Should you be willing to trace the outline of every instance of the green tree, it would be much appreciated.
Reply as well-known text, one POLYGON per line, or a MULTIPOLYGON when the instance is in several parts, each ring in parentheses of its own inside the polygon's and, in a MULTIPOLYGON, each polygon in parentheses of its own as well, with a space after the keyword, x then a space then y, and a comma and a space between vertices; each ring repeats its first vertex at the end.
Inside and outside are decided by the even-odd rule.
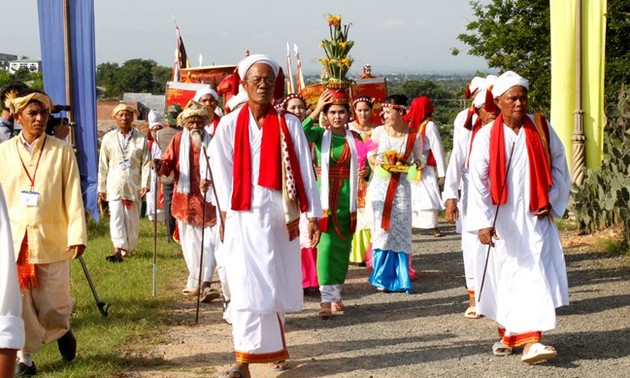
POLYGON ((550 75, 551 59, 549 27, 550 23, 549 0, 491 0, 487 5, 482 5, 480 1, 471 0, 470 4, 476 19, 467 25, 467 33, 460 34, 457 38, 471 47, 468 54, 484 58, 490 68, 496 68, 502 71, 512 70, 527 78, 530 82, 529 105, 531 111, 542 111, 549 112, 550 100, 550 75))
POLYGON ((172 80, 172 68, 163 66, 155 66, 152 70, 153 79, 154 87, 151 93, 156 94, 160 94, 164 93, 166 86, 166 82, 172 80))
POLYGON ((108 97, 118 97, 122 95, 122 93, 117 93, 118 87, 117 89, 116 80, 120 67, 117 63, 106 62, 98 65, 96 71, 96 82, 97 86, 105 88, 108 97))
POLYGON ((606 46, 605 89, 606 101, 609 112, 615 112, 615 107, 620 90, 630 84, 630 44, 627 42, 630 41, 630 0, 608 0, 607 23, 606 46))

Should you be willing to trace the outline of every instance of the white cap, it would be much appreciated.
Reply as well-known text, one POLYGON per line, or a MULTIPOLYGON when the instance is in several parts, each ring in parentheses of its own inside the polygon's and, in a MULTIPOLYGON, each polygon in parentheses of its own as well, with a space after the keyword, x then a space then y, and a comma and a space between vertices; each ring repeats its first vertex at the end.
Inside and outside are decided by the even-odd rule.
POLYGON ((277 77, 279 70, 279 66, 277 62, 269 56, 262 54, 254 54, 250 55, 241 61, 238 66, 238 75, 243 81, 249 68, 256 63, 262 62, 268 64, 272 69, 274 73, 274 77, 277 77))
POLYGON ((494 98, 500 97, 504 93, 511 88, 515 86, 521 86, 528 90, 529 90, 529 82, 525 79, 512 71, 507 71, 498 77, 495 82, 491 91, 494 98))
POLYGON ((486 95, 487 89, 492 87, 496 81, 497 77, 493 75, 488 75, 484 80, 483 85, 475 97, 473 101, 473 105, 477 108, 481 108, 485 104, 486 100, 486 95))
POLYGON ((156 111, 151 109, 148 115, 149 128, 152 129, 157 126, 163 126, 162 115, 156 111))

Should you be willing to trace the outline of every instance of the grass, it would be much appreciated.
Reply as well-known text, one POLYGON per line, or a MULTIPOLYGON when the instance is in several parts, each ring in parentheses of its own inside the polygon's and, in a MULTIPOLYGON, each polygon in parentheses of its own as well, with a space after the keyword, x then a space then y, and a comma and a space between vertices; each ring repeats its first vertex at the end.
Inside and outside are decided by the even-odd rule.
POLYGON ((105 218, 98 224, 91 221, 88 225, 88 245, 84 259, 101 301, 110 305, 107 318, 101 316, 79 261, 71 261, 71 293, 75 302, 71 323, 78 342, 76 361, 65 364, 61 359, 55 342, 44 346, 34 357, 40 375, 48 377, 95 377, 118 376, 127 368, 135 366, 154 366, 166 364, 161 358, 141 357, 136 353, 130 353, 129 345, 146 345, 158 342, 161 336, 160 330, 168 325, 168 312, 170 305, 181 298, 180 291, 187 276, 187 270, 179 246, 174 243, 167 243, 165 225, 158 225, 157 296, 152 297, 153 247, 153 225, 146 218, 141 220, 140 238, 133 257, 117 264, 107 262, 105 258, 113 249, 109 235, 109 219, 105 218))

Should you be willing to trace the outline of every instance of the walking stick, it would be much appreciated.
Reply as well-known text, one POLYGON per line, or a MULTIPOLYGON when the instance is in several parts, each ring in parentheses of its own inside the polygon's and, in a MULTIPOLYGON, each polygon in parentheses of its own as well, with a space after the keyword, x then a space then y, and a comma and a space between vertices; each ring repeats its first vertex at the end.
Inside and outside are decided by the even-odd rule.
POLYGON ((155 174, 154 197, 153 206, 154 204, 153 219, 153 263, 152 296, 155 297, 157 293, 157 215, 158 193, 158 187, 159 179, 157 170, 154 165, 153 169, 155 174))
POLYGON ((108 311, 110 305, 105 303, 106 302, 101 301, 97 293, 94 285, 82 255, 78 259, 81 265, 91 290, 96 302, 99 311, 103 317, 107 317, 108 311))
MULTIPOLYGON (((494 233, 499 211, 500 205, 500 201, 503 195, 504 190, 507 183, 508 175, 514 150, 515 142, 512 145, 511 151, 506 168, 505 179, 501 188, 495 211, 492 227, 491 238, 494 233)), ((488 250, 487 248, 486 258, 482 275, 482 280, 480 286, 479 293, 477 299, 480 303, 485 280, 488 264, 491 246, 491 244, 488 244, 488 250)))
POLYGON ((198 283, 197 298, 196 307, 195 324, 198 324, 200 305, 201 288, 202 284, 203 264, 204 243, 205 231, 206 207, 207 191, 204 191, 202 209, 202 233, 201 238, 200 257, 198 283))

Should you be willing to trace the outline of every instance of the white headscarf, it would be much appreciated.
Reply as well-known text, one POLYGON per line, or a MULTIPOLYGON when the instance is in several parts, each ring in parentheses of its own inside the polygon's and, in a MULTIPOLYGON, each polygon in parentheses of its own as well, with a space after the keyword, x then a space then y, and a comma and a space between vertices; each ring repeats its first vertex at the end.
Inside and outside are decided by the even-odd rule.
POLYGON ((204 86, 204 87, 196 91, 196 92, 193 98, 194 101, 199 102, 199 101, 204 95, 209 94, 217 101, 219 100, 218 95, 216 91, 210 88, 210 86, 204 86))
POLYGON ((484 80, 483 86, 480 87, 478 92, 473 101, 473 105, 477 108, 481 108, 485 104, 486 100, 486 94, 487 90, 493 86, 497 78, 496 76, 492 75, 488 75, 484 80))
POLYGON ((249 68, 256 63, 262 62, 270 66, 274 73, 274 77, 277 77, 279 70, 279 66, 277 62, 269 56, 262 54, 252 54, 247 57, 240 62, 238 66, 238 75, 243 81, 249 68))
POLYGON ((470 93, 474 93, 475 91, 481 89, 483 86, 484 88, 484 83, 485 79, 481 77, 475 76, 471 81, 469 85, 469 89, 470 93))
POLYGON ((512 87, 517 86, 521 86, 528 90, 529 90, 529 82, 525 79, 512 71, 507 71, 498 77, 495 82, 491 92, 494 98, 500 97, 504 93, 512 87))

